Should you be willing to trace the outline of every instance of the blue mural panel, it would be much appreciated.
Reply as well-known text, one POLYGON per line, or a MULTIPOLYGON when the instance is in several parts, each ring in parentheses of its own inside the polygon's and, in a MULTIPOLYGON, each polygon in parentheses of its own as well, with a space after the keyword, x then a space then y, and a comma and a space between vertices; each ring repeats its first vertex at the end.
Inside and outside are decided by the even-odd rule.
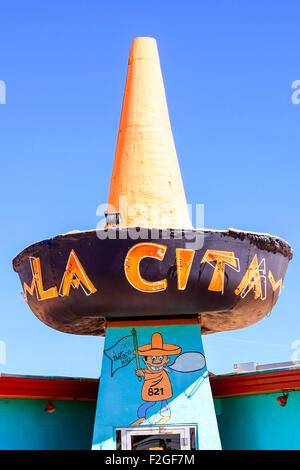
POLYGON ((196 448, 201 449, 219 449, 220 445, 216 419, 202 343, 199 324, 121 327, 111 327, 107 329, 101 376, 95 422, 93 444, 93 449, 116 449, 116 427, 149 426, 170 426, 186 424, 195 425, 197 431, 196 448))

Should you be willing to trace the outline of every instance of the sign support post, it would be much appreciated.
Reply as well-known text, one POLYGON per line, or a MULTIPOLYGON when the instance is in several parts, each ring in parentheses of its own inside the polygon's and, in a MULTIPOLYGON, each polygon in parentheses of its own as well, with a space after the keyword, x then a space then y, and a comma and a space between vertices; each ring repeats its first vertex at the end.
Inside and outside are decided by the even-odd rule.
POLYGON ((195 318, 186 320, 178 319, 123 322, 108 322, 107 327, 93 438, 93 450, 129 450, 159 448, 163 450, 206 449, 221 449, 217 423, 202 344, 199 320, 195 318))

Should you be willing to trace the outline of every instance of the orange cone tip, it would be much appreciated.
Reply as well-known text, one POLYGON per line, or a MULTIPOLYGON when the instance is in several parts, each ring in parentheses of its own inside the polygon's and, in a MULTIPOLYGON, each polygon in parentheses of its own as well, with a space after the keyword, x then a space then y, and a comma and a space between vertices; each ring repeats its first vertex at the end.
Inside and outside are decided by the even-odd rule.
POLYGON ((118 136, 108 202, 108 213, 120 213, 119 227, 128 227, 132 226, 163 228, 192 228, 187 206, 182 180, 170 123, 156 40, 148 37, 141 37, 133 40, 130 55, 118 136))

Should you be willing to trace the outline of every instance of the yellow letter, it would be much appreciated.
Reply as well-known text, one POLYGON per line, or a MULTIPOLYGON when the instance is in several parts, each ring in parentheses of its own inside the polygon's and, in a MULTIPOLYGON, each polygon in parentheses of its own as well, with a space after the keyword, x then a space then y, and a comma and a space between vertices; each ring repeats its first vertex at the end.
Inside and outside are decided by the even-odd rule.
POLYGON ((30 288, 25 281, 23 284, 23 289, 24 291, 23 296, 24 300, 28 303, 27 292, 32 296, 33 296, 35 285, 35 280, 33 276, 30 288))
POLYGON ((266 274, 265 263, 264 257, 258 265, 257 255, 255 254, 242 280, 235 291, 236 296, 240 294, 243 299, 253 288, 255 293, 254 298, 255 299, 261 298, 261 300, 265 300, 266 296, 266 277, 262 274, 266 274), (262 280, 263 282, 263 289, 262 286, 262 280), (262 264, 262 268, 260 267, 262 264))
POLYGON ((279 286, 279 295, 280 295, 282 287, 282 278, 281 278, 276 282, 272 273, 270 269, 269 271, 268 278, 269 278, 273 291, 275 291, 279 286))
MULTIPOLYGON (((35 281, 35 285, 37 289, 37 294, 38 300, 43 300, 57 297, 58 295, 57 288, 56 286, 52 287, 45 291, 44 292, 43 284, 41 268, 40 262, 40 258, 38 257, 36 258, 30 258, 31 265, 33 273, 33 277, 35 281)), ((33 286, 33 284, 32 283, 31 286, 31 290, 33 286)), ((31 293, 30 289, 29 292, 31 293)))
POLYGON ((167 280, 165 279, 158 281, 153 282, 149 282, 142 278, 140 274, 139 267, 140 262, 143 258, 148 257, 154 258, 159 260, 163 260, 167 248, 166 246, 154 243, 139 243, 131 248, 128 252, 124 264, 124 268, 127 279, 132 286, 138 290, 144 292, 155 292, 165 290, 167 286, 167 280))
POLYGON ((215 250, 210 250, 208 249, 202 258, 201 263, 207 263, 214 268, 213 276, 209 285, 208 290, 220 292, 224 293, 224 266, 226 265, 238 272, 240 271, 239 259, 235 257, 234 252, 215 250), (215 266, 212 262, 216 262, 215 266))
POLYGON ((72 249, 68 260, 63 278, 61 284, 59 292, 60 296, 69 296, 70 287, 77 288, 81 286, 87 296, 97 291, 97 290, 92 283, 83 268, 74 250, 72 249))
POLYGON ((177 275, 177 280, 178 290, 184 290, 186 287, 191 267, 195 252, 193 250, 178 248, 176 248, 176 253, 177 275))

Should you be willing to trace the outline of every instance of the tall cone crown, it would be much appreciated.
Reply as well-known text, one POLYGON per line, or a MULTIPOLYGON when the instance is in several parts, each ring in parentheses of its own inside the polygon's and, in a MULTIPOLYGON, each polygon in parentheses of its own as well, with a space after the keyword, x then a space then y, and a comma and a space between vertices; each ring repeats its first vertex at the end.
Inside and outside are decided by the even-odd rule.
POLYGON ((129 57, 128 69, 113 170, 111 181, 108 204, 108 212, 116 212, 121 214, 120 227, 136 226, 163 228, 191 228, 184 190, 170 123, 156 40, 152 38, 135 38, 133 42, 129 57))
POLYGON ((163 348, 163 344, 162 335, 159 333, 155 333, 152 335, 151 342, 152 348, 162 349, 163 348))

